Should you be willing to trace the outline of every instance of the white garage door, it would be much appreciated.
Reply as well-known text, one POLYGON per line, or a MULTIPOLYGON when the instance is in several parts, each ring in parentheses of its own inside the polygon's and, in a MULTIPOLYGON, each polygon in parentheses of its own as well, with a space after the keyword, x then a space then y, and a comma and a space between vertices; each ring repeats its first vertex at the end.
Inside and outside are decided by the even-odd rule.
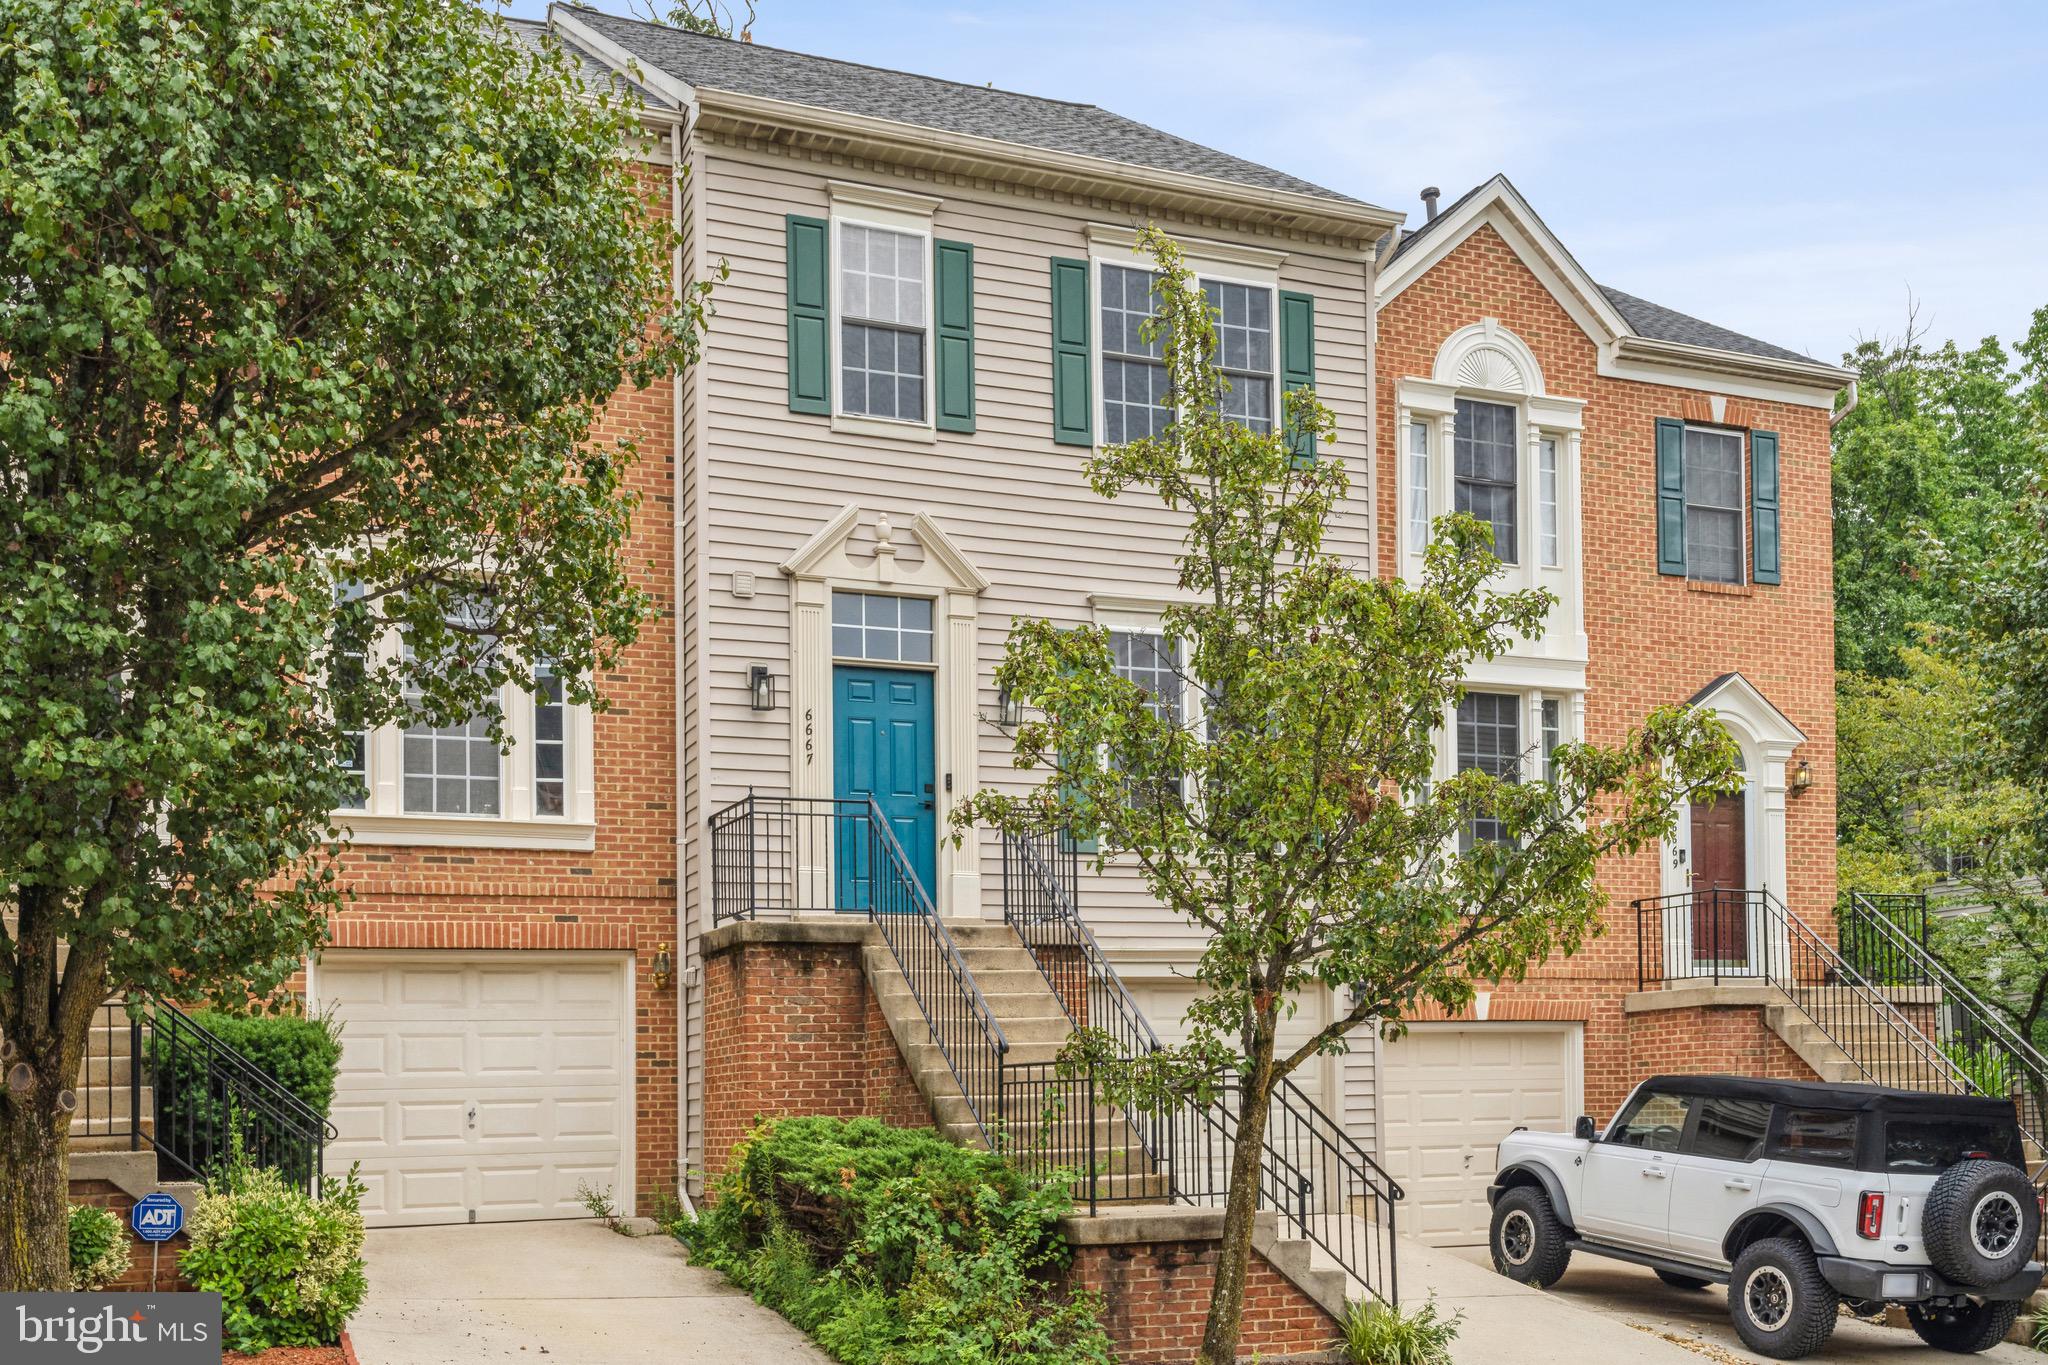
POLYGON ((1486 1198, 1498 1143, 1516 1126, 1566 1132, 1581 1110, 1578 1026, 1502 1024, 1415 1025, 1405 1037, 1385 1047, 1381 1066, 1386 1167, 1407 1195, 1397 1214, 1402 1233, 1436 1246, 1481 1245, 1487 1240, 1490 1211, 1486 1198))
POLYGON ((610 1190, 630 1205, 631 1056, 624 959, 618 956, 547 957, 539 954, 366 954, 330 952, 317 965, 312 984, 320 1008, 334 1007, 343 1025, 343 1052, 332 1118, 339 1136, 327 1151, 327 1170, 339 1171, 360 1160, 367 1189, 363 1212, 370 1227, 588 1216, 576 1198, 579 1183, 610 1190))

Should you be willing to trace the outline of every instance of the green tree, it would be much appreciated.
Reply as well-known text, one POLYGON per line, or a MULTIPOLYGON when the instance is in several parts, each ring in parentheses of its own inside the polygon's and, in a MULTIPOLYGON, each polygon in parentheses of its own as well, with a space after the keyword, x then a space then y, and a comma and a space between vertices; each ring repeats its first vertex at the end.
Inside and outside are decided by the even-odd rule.
POLYGON ((1893 676, 1901 671, 1900 649, 1912 645, 1924 625, 1959 628, 1969 616, 1966 574, 1988 552, 1993 525, 2039 453, 2044 414, 2023 401, 2022 388, 2030 348, 2023 345, 2019 364, 1994 338, 1966 350, 1951 342, 1929 348, 1911 324, 1902 340, 1862 342, 1846 359, 1859 375, 1856 408, 1840 417, 1834 431, 1833 494, 1837 665, 1846 672, 1893 676))
POLYGON ((0 1023, 8 1067, 0 1105, 0 1291, 63 1289, 68 1110, 92 1011, 113 991, 270 992, 296 970, 339 902, 329 813, 345 800, 345 729, 416 715, 440 724, 477 713, 495 688, 549 663, 578 701, 634 637, 646 604, 626 578, 630 446, 591 442, 594 412, 622 383, 647 384, 694 358, 703 296, 677 301, 669 287, 673 232, 620 149, 641 127, 620 95, 589 89, 560 54, 536 51, 460 0, 396 0, 370 7, 287 0, 0 0, 0 468, 0 882, 13 890, 0 931, 0 1023), (381 631, 405 640, 404 656, 363 666, 357 657, 381 631))
POLYGON ((1419 583, 1362 574, 1325 549, 1324 536, 1349 487, 1343 461, 1316 454, 1333 421, 1307 389, 1287 395, 1286 432, 1256 433, 1223 415, 1213 316, 1174 243, 1150 228, 1142 240, 1157 264, 1157 317, 1147 328, 1164 342, 1175 422, 1165 435, 1099 451, 1086 470, 1099 496, 1157 498, 1187 521, 1178 581, 1191 600, 1164 613, 1172 663, 1200 703, 1184 710, 1116 673, 1104 630, 1016 620, 997 679, 1028 710, 1013 734, 1016 766, 1043 773, 1028 793, 980 791, 958 815, 957 833, 976 821, 1021 835, 1065 828, 1091 834, 1136 865, 1153 897, 1207 934, 1187 1044, 1112 1081, 1124 1095, 1207 1094, 1227 1068, 1242 1096, 1224 1239, 1200 1358, 1218 1365, 1236 1360, 1266 1115, 1275 1085, 1366 1021, 1399 1022, 1425 1000, 1456 1012, 1472 1001, 1476 982, 1520 978, 1532 961, 1577 949, 1601 925, 1596 860, 1663 835, 1687 799, 1732 785, 1736 753, 1717 723, 1684 708, 1659 709, 1613 747, 1570 743, 1554 753, 1549 779, 1512 782, 1476 770, 1430 784, 1437 733, 1469 667, 1535 630, 1553 603, 1544 592, 1496 591, 1489 531, 1467 516, 1442 520, 1419 583), (1290 1051, 1277 1049, 1279 1022, 1304 990, 1342 986, 1352 991, 1351 1009, 1290 1051), (1476 817, 1499 822, 1500 841, 1460 837, 1476 817))

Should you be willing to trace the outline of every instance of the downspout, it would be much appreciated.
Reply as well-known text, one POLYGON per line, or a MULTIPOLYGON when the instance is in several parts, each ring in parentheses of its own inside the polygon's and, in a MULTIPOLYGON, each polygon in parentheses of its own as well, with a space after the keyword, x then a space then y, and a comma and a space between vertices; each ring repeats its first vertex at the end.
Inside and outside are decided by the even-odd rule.
POLYGON ((1829 419, 1829 427, 1831 431, 1842 421, 1855 411, 1860 401, 1859 379, 1852 379, 1848 386, 1848 401, 1841 409, 1830 414, 1829 419))

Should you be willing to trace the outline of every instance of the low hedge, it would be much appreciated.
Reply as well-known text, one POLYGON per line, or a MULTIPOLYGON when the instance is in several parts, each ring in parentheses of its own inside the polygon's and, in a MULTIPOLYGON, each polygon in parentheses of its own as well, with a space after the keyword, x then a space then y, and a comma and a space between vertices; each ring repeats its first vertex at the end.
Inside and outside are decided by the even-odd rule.
MULTIPOLYGON (((151 1061, 155 1079, 158 1128, 189 1153, 198 1170, 209 1171, 226 1158, 236 1138, 261 1162, 281 1166, 292 1183, 310 1184, 315 1174, 311 1154, 283 1136, 298 1123, 274 1118, 257 1106, 233 1114, 227 1091, 208 1081, 205 1052, 188 1044, 172 1047, 173 1034, 160 1029, 152 1034, 151 1061)), ((237 1014, 202 1008, 188 1013, 192 1021, 281 1085, 325 1120, 333 1101, 341 1052, 339 1024, 327 1016, 237 1014)))
POLYGON ((79 1205, 70 1207, 68 1230, 71 1288, 75 1291, 97 1291, 118 1279, 131 1267, 131 1240, 129 1230, 121 1217, 110 1210, 95 1206, 79 1205))
POLYGON ((948 1143, 927 1132, 892 1128, 875 1120, 804 1117, 763 1121, 734 1149, 732 1164, 713 1189, 714 1201, 701 1218, 680 1218, 674 1228, 694 1263, 715 1267, 807 1332, 846 1365, 1109 1365, 1114 1359, 1094 1295, 1067 1291, 1059 1281, 1070 1254, 1056 1227, 1072 1202, 1064 1180, 1034 1188, 1000 1158, 948 1143))
POLYGON ((180 1271, 196 1290, 221 1294, 223 1343, 232 1350, 254 1354, 276 1346, 331 1346, 362 1301, 367 1289, 362 1251, 365 1231, 359 1205, 364 1189, 354 1168, 344 1178, 328 1180, 319 1199, 286 1181, 278 1171, 229 1162, 210 1179, 187 1228, 190 1244, 180 1259, 180 1271))

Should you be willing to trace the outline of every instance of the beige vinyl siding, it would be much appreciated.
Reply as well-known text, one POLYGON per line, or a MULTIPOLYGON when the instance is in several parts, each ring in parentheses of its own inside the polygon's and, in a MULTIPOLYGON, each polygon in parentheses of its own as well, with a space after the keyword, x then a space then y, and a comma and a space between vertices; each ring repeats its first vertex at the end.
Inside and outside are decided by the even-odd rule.
MULTIPOLYGON (((873 516, 886 513, 898 530, 899 565, 915 560, 919 547, 904 531, 918 511, 930 514, 993 585, 980 599, 976 694, 982 714, 995 712, 994 672, 1013 616, 1091 621, 1090 594, 1162 598, 1172 592, 1180 526, 1152 498, 1130 495, 1111 503, 1094 496, 1081 477, 1086 451, 1052 443, 1049 258, 1088 256, 1087 224, 1143 225, 1143 210, 943 176, 908 176, 762 146, 707 142, 699 148, 690 203, 702 214, 703 255, 729 262, 688 432, 702 506, 699 628, 709 633, 696 691, 709 752, 691 770, 698 789, 688 837, 702 847, 705 815, 750 790, 788 792, 791 746, 802 721, 791 703, 763 715, 748 709, 747 666, 768 664, 783 690, 789 683, 791 588, 777 566, 851 501, 865 511, 854 552, 873 544, 873 516), (784 215, 830 216, 829 179, 885 186, 938 197, 933 234, 974 245, 977 432, 916 442, 832 432, 828 418, 787 411, 784 215), (734 571, 753 571, 757 595, 744 601, 730 592, 734 571)), ((1336 417, 1340 441, 1328 450, 1349 463, 1353 493, 1332 532, 1331 548, 1372 571, 1368 260, 1364 246, 1241 232, 1222 222, 1162 221, 1168 232, 1215 241, 1236 241, 1287 252, 1278 285, 1315 296, 1317 392, 1336 417)), ((1195 934, 1152 902, 1129 869, 1115 868, 1084 879, 1082 909, 1108 953, 1127 971, 1186 962, 1199 950, 1195 934)), ((976 735, 981 785, 1019 785, 1005 739, 989 724, 976 735)), ((984 915, 1000 915, 999 853, 988 835, 980 836, 984 915)), ((708 865, 693 855, 687 894, 708 928, 708 865)))
MULTIPOLYGON (((700 937, 706 912, 703 902, 689 892, 703 880, 704 841, 693 836, 703 823, 704 717, 700 699, 705 633, 700 624, 705 602, 701 561, 700 470, 690 453, 695 450, 704 376, 701 365, 677 384, 681 407, 677 430, 676 494, 677 642, 679 901, 679 1045, 684 1109, 679 1156, 684 1171, 703 1169, 700 1116, 703 1075, 703 1036, 700 937)), ((693 146, 686 144, 680 185, 682 284, 687 292, 711 269, 702 252, 693 146)))

